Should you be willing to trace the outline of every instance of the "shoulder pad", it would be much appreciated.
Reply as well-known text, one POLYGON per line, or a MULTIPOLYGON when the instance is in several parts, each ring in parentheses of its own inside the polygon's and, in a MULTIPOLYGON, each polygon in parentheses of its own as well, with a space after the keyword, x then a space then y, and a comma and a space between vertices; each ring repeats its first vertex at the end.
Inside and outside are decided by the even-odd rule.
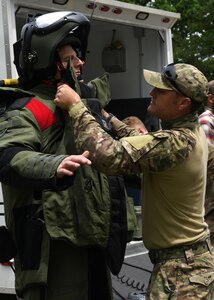
POLYGON ((104 74, 88 82, 88 86, 91 86, 95 88, 96 92, 96 97, 100 100, 101 106, 101 107, 105 107, 109 102, 111 99, 110 90, 109 77, 109 73, 105 72, 104 74))
POLYGON ((19 109, 25 106, 26 103, 31 99, 33 95, 23 90, 16 88, 0 87, 0 115, 4 115, 3 114, 6 110, 10 110, 19 109), (18 100, 20 101, 15 101, 18 100))
POLYGON ((15 100, 24 97, 32 97, 35 95, 18 88, 1 87, 0 88, 0 102, 3 98, 3 100, 15 100))

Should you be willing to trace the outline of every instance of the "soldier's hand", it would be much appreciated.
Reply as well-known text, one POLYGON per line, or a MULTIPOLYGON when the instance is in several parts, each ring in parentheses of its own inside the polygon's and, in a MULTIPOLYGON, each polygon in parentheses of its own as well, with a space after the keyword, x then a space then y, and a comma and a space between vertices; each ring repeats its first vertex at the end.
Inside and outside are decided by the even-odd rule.
POLYGON ((104 119, 107 119, 109 117, 109 113, 102 108, 101 112, 104 119))
POLYGON ((54 103, 62 109, 64 110, 68 110, 71 106, 76 104, 81 101, 81 99, 77 92, 65 84, 63 84, 58 86, 56 95, 55 96, 54 103))
POLYGON ((86 151, 81 155, 72 155, 65 158, 60 164, 57 169, 57 170, 56 174, 57 178, 61 178, 66 175, 68 176, 72 176, 73 175, 75 170, 79 168, 81 164, 91 165, 91 161, 88 159, 89 153, 90 152, 86 151))

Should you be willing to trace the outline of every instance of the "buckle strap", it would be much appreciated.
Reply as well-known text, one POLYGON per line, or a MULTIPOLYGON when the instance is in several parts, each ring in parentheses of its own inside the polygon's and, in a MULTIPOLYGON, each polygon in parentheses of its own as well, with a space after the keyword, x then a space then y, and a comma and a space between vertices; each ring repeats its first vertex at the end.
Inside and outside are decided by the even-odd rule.
POLYGON ((184 258, 186 260, 190 263, 193 262, 194 258, 195 255, 199 255, 208 251, 212 253, 212 249, 209 237, 208 239, 193 244, 181 246, 179 247, 173 247, 164 249, 156 250, 149 250, 149 256, 152 263, 154 264, 172 259, 184 258))

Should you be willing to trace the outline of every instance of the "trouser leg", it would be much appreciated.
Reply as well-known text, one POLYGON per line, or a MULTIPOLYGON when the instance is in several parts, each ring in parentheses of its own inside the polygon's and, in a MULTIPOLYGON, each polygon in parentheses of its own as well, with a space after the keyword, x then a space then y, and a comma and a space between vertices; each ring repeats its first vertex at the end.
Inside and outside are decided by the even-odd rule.
POLYGON ((98 248, 93 248, 89 250, 89 282, 89 300, 111 300, 113 296, 112 295, 112 291, 111 276, 109 271, 106 265, 104 256, 103 251, 102 251, 98 248))
POLYGON ((28 291, 26 291, 21 299, 24 300, 45 300, 45 288, 43 287, 31 287, 26 290, 28 291))
POLYGON ((41 287, 30 287, 24 294, 23 300, 88 300, 88 256, 87 249, 79 247, 76 248, 63 241, 51 241, 50 248, 50 252, 48 268, 48 272, 47 285, 45 289, 45 294, 44 298, 41 298, 41 287))
POLYGON ((46 300, 77 300, 79 299, 84 300, 88 300, 88 258, 87 249, 80 247, 73 247, 67 243, 63 241, 52 241, 51 243, 47 285, 48 287, 46 293, 46 300))
POLYGON ((180 299, 197 300, 203 299, 206 300, 210 300, 214 299, 214 260, 213 256, 210 252, 206 252, 196 256, 194 256, 194 262, 189 263, 181 259, 171 260, 161 263, 155 265, 150 281, 148 288, 147 295, 147 300, 176 300, 180 299))

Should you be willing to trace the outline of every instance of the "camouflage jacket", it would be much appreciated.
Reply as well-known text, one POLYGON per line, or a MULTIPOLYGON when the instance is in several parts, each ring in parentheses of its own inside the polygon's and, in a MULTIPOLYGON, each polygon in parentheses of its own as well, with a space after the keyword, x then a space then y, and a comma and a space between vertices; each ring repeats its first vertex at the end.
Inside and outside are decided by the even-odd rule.
POLYGON ((148 249, 157 249, 192 243, 205 237, 209 233, 207 224, 204 221, 204 198, 206 183, 206 178, 208 154, 208 147, 205 135, 202 130, 198 125, 196 116, 191 114, 167 124, 163 124, 164 130, 139 136, 132 136, 137 134, 113 116, 111 123, 121 140, 114 140, 97 125, 85 106, 81 102, 68 109, 73 122, 76 142, 79 151, 86 149, 90 151, 93 165, 98 170, 110 174, 143 173, 143 236, 145 244, 148 249))

